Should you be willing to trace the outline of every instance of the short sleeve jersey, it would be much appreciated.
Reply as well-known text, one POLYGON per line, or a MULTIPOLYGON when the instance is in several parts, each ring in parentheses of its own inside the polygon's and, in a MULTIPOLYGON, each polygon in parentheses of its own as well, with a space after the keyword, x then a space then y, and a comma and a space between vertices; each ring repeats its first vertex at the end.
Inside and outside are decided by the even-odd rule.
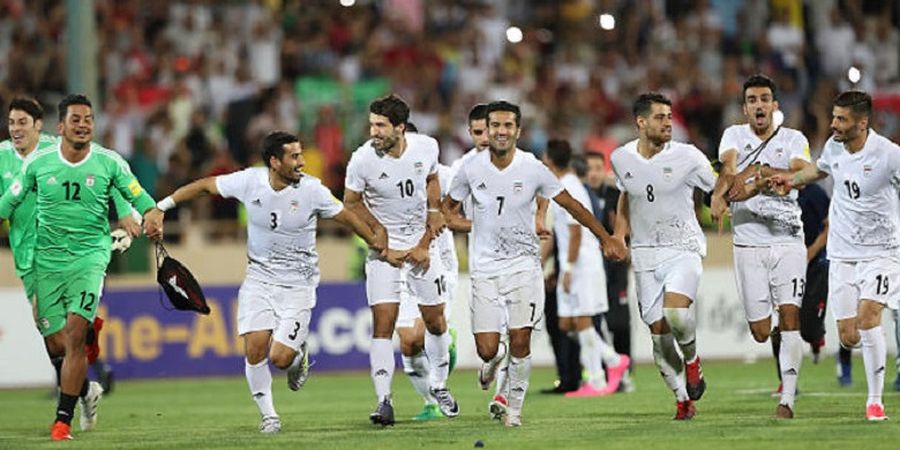
POLYGON ((59 144, 31 153, 25 161, 19 178, 13 181, 0 202, 0 217, 9 217, 13 209, 23 201, 26 194, 36 187, 36 206, 37 236, 35 250, 35 267, 41 272, 76 270, 83 267, 105 266, 109 263, 111 242, 108 218, 108 208, 111 192, 116 189, 140 214, 155 206, 154 201, 143 189, 132 173, 126 161, 116 152, 93 144, 83 159, 75 164, 64 160, 59 144))
POLYGON ((693 197, 694 187, 709 192, 714 188, 715 176, 708 161, 702 152, 693 145, 676 142, 668 142, 659 153, 648 159, 638 153, 637 146, 638 140, 634 140, 615 150, 612 155, 611 160, 619 189, 628 195, 629 217, 634 270, 652 270, 677 252, 691 252, 706 256, 706 241, 695 214, 693 197))
POLYGON ((481 152, 463 164, 453 180, 449 194, 452 199, 461 202, 471 194, 473 205, 471 240, 474 251, 471 256, 473 276, 490 277, 510 274, 539 267, 539 240, 535 230, 535 210, 534 205, 536 196, 554 198, 564 190, 559 181, 544 164, 529 154, 517 149, 512 162, 501 171, 491 161, 490 151, 481 152))
POLYGON ((843 144, 829 138, 817 163, 818 169, 831 175, 834 181, 834 185, 829 213, 829 230, 827 248, 828 258, 833 260, 852 261, 868 260, 897 255, 900 239, 900 207, 898 197, 900 185, 900 148, 894 143, 870 129, 866 142, 861 150, 852 154, 845 150, 843 144))
POLYGON ((372 214, 387 230, 390 249, 405 250, 417 245, 425 230, 427 210, 426 180, 429 175, 436 173, 438 161, 438 143, 434 138, 418 133, 405 133, 407 147, 398 159, 378 151, 368 141, 355 151, 348 165, 345 183, 346 188, 362 194, 363 200, 372 214))
MULTIPOLYGON (((733 202, 731 206, 734 244, 744 246, 764 246, 787 243, 802 243, 804 239, 800 208, 797 202, 797 192, 793 191, 787 196, 759 194, 743 202, 733 202)), ((726 129, 720 141, 719 152, 720 160, 729 149, 737 152, 738 173, 756 162, 778 169, 789 169, 792 160, 798 159, 810 163, 809 144, 806 138, 801 132, 783 126, 766 142, 758 137, 748 124, 730 126, 726 129)))
MULTIPOLYGON (((22 276, 32 269, 36 236, 35 205, 35 187, 31 193, 26 195, 24 199, 10 216, 10 223, 9 238, 17 275, 22 276)), ((25 158, 15 149, 10 140, 0 142, 0 193, 5 192, 21 170, 25 158)), ((57 140, 49 135, 41 134, 35 151, 56 145, 57 140)))
POLYGON ((299 182, 277 191, 272 188, 268 176, 268 169, 264 167, 253 167, 215 178, 218 192, 224 197, 237 199, 245 205, 248 217, 247 242, 248 263, 247 278, 264 283, 292 287, 317 287, 320 277, 316 247, 317 218, 332 218, 342 211, 343 206, 317 178, 304 174, 299 182))
MULTIPOLYGON (((562 207, 555 202, 551 202, 552 213, 554 218, 553 229, 557 241, 559 256, 563 260, 567 259, 570 237, 570 225, 576 225, 582 228, 577 262, 572 266, 572 270, 579 271, 591 268, 596 269, 603 269, 603 260, 598 239, 585 227, 581 225, 562 207)), ((589 192, 577 177, 573 173, 569 173, 560 178, 560 182, 567 192, 587 210, 591 212, 592 208, 589 192)))

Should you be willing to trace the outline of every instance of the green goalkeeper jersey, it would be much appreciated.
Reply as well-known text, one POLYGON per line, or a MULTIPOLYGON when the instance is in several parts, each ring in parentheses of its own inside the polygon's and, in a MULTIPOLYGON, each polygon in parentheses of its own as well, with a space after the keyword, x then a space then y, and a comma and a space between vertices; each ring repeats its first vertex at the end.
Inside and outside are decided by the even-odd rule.
MULTIPOLYGON (((42 272, 65 271, 87 266, 100 265, 104 267, 109 263, 111 242, 108 218, 108 201, 115 190, 139 212, 143 213, 154 206, 154 200, 143 190, 124 159, 114 151, 92 144, 88 155, 78 163, 71 163, 63 159, 58 140, 55 145, 37 149, 24 160, 22 169, 0 199, 0 218, 9 218, 26 200, 29 195, 33 195, 37 226, 34 260, 35 267, 42 272)), ((120 217, 130 212, 127 208, 120 211, 120 217)))
MULTIPOLYGON (((36 232, 34 195, 28 195, 16 209, 9 218, 10 225, 9 236, 10 245, 13 255, 17 275, 21 277, 32 268, 36 232)), ((5 192, 20 171, 23 164, 24 159, 14 147, 9 139, 0 143, 0 185, 0 192, 5 192)), ((51 136, 41 134, 35 151, 52 146, 56 143, 56 139, 51 136)))

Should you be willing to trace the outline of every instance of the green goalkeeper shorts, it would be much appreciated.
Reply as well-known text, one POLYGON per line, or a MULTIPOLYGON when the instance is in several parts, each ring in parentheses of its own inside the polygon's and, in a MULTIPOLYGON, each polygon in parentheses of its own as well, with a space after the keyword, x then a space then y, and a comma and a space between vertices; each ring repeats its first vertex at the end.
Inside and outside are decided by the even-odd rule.
POLYGON ((20 279, 21 279, 23 284, 27 300, 32 307, 34 307, 35 295, 35 286, 37 277, 34 270, 32 269, 21 275, 20 279))
POLYGON ((105 276, 105 268, 89 267, 74 271, 41 273, 36 282, 37 303, 36 316, 36 324, 43 337, 51 335, 63 329, 69 313, 79 314, 91 323, 96 317, 105 276))

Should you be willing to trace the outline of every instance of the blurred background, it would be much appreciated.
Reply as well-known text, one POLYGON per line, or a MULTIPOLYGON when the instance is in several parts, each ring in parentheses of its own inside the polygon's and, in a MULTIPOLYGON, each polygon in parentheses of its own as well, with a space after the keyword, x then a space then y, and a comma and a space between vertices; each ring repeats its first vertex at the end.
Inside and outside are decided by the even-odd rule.
MULTIPOLYGON (((159 200, 187 181, 259 164, 259 142, 266 133, 279 128, 300 134, 309 173, 321 178, 339 199, 342 195, 345 162, 367 136, 367 107, 372 99, 394 91, 410 103, 414 124, 440 142, 442 162, 449 164, 472 146, 466 131, 466 114, 472 105, 501 98, 521 104, 524 115, 521 148, 541 155, 549 138, 568 139, 577 151, 607 154, 636 134, 629 114, 636 94, 655 89, 674 100, 675 139, 693 143, 714 160, 722 129, 741 120, 741 84, 748 75, 762 72, 775 80, 785 125, 804 131, 815 155, 829 134, 830 102, 839 91, 854 88, 870 91, 876 100, 876 130, 900 141, 900 2, 892 0, 519 0, 260 0, 256 1, 4 0, 0 2, 0 104, 17 95, 34 96, 46 106, 44 131, 55 134, 56 104, 67 92, 85 92, 93 99, 98 120, 95 140, 123 155, 146 190, 159 200)), ((230 307, 245 266, 243 212, 235 202, 211 197, 167 214, 170 252, 191 267, 202 283, 219 288, 214 319, 166 312, 157 306, 152 247, 144 240, 113 261, 104 304, 112 326, 106 340, 109 362, 124 376, 195 375, 212 366, 221 373, 239 373, 240 362, 230 307), (183 362, 218 359, 224 363, 186 369, 183 362)), ((320 249, 324 281, 314 325, 314 352, 366 355, 368 313, 359 283, 362 251, 341 228, 322 222, 320 249)), ((719 356, 732 358, 767 352, 749 340, 731 276, 730 235, 722 235, 711 231, 701 326, 725 347, 719 356)), ((7 249, 0 251, 0 285, 9 289, 5 303, 26 305, 7 249)), ((14 320, 18 329, 0 334, 0 355, 19 344, 33 329, 14 320)), ((469 319, 462 313, 453 320, 464 328, 469 319)), ((461 259, 465 260, 465 242, 460 238, 461 259)), ((319 367, 358 368, 352 364, 319 367)))

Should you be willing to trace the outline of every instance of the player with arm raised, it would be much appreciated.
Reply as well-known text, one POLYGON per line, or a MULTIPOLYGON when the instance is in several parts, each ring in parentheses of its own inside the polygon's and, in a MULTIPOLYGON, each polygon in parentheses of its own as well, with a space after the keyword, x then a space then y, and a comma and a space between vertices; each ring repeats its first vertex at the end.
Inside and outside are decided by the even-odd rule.
POLYGON ((887 348, 881 324, 883 307, 898 308, 897 286, 900 281, 900 203, 900 147, 870 128, 872 117, 872 99, 866 92, 848 91, 838 95, 833 102, 831 129, 833 133, 826 143, 818 162, 792 174, 776 174, 767 179, 772 191, 788 196, 790 189, 812 183, 831 174, 834 181, 834 189, 829 210, 829 224, 826 250, 829 261, 829 305, 836 320, 841 343, 845 347, 855 347, 861 343, 868 388, 866 416, 869 421, 887 420, 882 400, 887 348))
POLYGON ((262 140, 262 159, 267 166, 250 168, 226 175, 204 178, 183 186, 157 204, 157 208, 148 214, 147 222, 148 236, 161 238, 164 212, 176 205, 205 194, 235 198, 244 204, 248 212, 248 271, 238 294, 238 332, 244 340, 245 356, 245 373, 252 396, 259 409, 262 419, 259 429, 261 433, 273 433, 281 431, 281 422, 273 403, 269 362, 286 371, 289 389, 296 391, 303 386, 309 375, 309 357, 306 346, 312 309, 316 306, 316 291, 319 281, 318 255, 315 249, 317 222, 319 218, 333 219, 349 227, 377 251, 383 250, 383 244, 365 223, 344 207, 318 179, 302 173, 304 162, 301 144, 296 136, 276 130, 262 140))
POLYGON ((720 221, 730 200, 733 227, 734 269, 739 296, 744 304, 745 315, 752 335, 757 342, 765 342, 772 334, 773 346, 781 348, 776 357, 782 383, 780 400, 775 412, 775 418, 792 419, 797 381, 801 363, 803 342, 800 331, 800 311, 806 283, 806 253, 801 212, 796 193, 783 197, 766 193, 760 195, 754 182, 777 172, 790 173, 798 171, 810 165, 809 144, 801 132, 776 124, 773 117, 778 108, 775 82, 762 75, 753 75, 743 84, 743 111, 748 123, 729 127, 724 131, 719 148, 719 158, 724 163, 712 199, 712 215, 720 221), (771 315, 776 308, 779 315, 778 326, 773 331, 771 315))
POLYGON ((439 254, 439 247, 431 243, 445 224, 440 209, 440 189, 437 169, 439 148, 436 140, 426 135, 405 132, 410 110, 400 97, 390 95, 370 103, 369 126, 371 139, 355 151, 348 165, 344 200, 347 208, 353 211, 378 233, 388 235, 388 247, 400 251, 399 260, 394 252, 388 252, 387 259, 371 253, 365 262, 367 299, 373 315, 373 337, 370 353, 371 374, 378 403, 370 418, 373 424, 394 425, 394 414, 391 396, 391 382, 394 370, 392 338, 397 320, 401 293, 405 286, 417 301, 426 329, 424 344, 430 371, 430 390, 444 416, 453 417, 459 414, 459 408, 446 385, 449 369, 449 348, 451 341, 444 312, 445 304, 448 297, 446 271, 439 254))
POLYGON ((690 420, 695 414, 694 401, 700 399, 706 386, 696 349, 696 308, 691 307, 696 297, 702 270, 702 258, 706 252, 706 240, 695 215, 693 195, 696 188, 709 192, 713 189, 715 177, 708 161, 701 151, 692 145, 671 141, 672 114, 670 99, 655 92, 639 95, 633 106, 633 113, 640 137, 613 151, 611 161, 621 193, 619 199, 614 238, 622 243, 630 232, 632 261, 641 316, 650 329, 654 359, 666 384, 675 393, 677 404, 676 420, 690 420), (687 388, 681 372, 685 372, 687 388))
POLYGON ((94 118, 90 101, 82 95, 68 95, 59 104, 59 144, 32 152, 24 162, 22 170, 0 200, 0 218, 9 218, 34 189, 37 227, 34 259, 36 303, 35 318, 51 357, 63 356, 59 402, 51 434, 51 440, 73 439, 70 432, 75 403, 83 391, 87 365, 85 346, 89 328, 96 317, 106 270, 110 257, 111 243, 108 219, 108 200, 115 189, 142 214, 153 207, 153 200, 147 195, 131 172, 126 161, 117 153, 92 144, 94 118))
POLYGON ((515 147, 520 134, 521 113, 517 105, 503 101, 488 104, 487 116, 490 151, 478 154, 464 164, 454 178, 449 195, 444 204, 446 210, 454 211, 462 201, 471 195, 473 203, 472 225, 473 253, 471 320, 478 354, 483 362, 478 378, 482 386, 489 385, 504 354, 498 353, 501 332, 508 327, 510 341, 509 394, 505 426, 521 427, 521 415, 531 369, 530 339, 532 330, 543 315, 544 291, 539 255, 539 239, 535 229, 535 200, 538 195, 552 199, 561 205, 580 223, 588 227, 609 253, 620 257, 624 256, 625 246, 618 247, 591 213, 568 194, 556 178, 542 162, 515 147))

